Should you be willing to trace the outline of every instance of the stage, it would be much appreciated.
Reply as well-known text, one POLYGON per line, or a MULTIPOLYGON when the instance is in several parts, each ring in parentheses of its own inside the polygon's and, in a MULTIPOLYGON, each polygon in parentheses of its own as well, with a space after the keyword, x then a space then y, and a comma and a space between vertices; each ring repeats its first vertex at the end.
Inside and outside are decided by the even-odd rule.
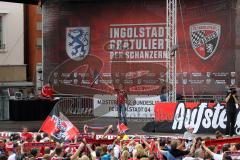
MULTIPOLYGON (((192 103, 188 102, 184 103, 175 103, 159 102, 153 106, 143 105, 137 107, 139 108, 146 109, 146 113, 142 110, 132 110, 134 106, 129 106, 127 112, 128 125, 129 129, 129 134, 164 135, 180 135, 184 133, 188 124, 195 125, 194 133, 198 133, 208 135, 214 134, 218 130, 224 133, 226 125, 226 113, 224 104, 218 103, 192 103)), ((94 126, 101 127, 110 125, 114 125, 114 134, 116 134, 117 128, 116 128, 118 120, 116 117, 117 115, 117 110, 112 110, 112 105, 101 105, 95 104, 97 100, 88 99, 79 97, 81 98, 63 98, 59 101, 51 101, 38 99, 34 100, 10 100, 9 112, 10 118, 8 121, 1 121, 0 126, 0 131, 21 131, 22 126, 26 126, 31 132, 37 132, 40 128, 43 122, 50 113, 54 106, 58 107, 65 116, 68 117, 71 122, 78 127, 80 131, 83 131, 83 125, 86 124, 90 126, 94 126), (95 107, 92 106, 93 103, 95 107)), ((240 118, 240 114, 237 114, 236 132, 239 136, 240 118)), ((136 101, 137 103, 144 100, 142 98, 136 101)), ((98 133, 103 133, 104 131, 98 133)))
MULTIPOLYGON (((32 132, 38 132, 38 131, 41 126, 43 122, 44 121, 1 121, 0 126, 0 132, 6 131, 13 132, 20 132, 22 127, 24 126, 28 128, 32 132)), ((115 118, 94 118, 96 119, 82 118, 82 119, 74 117, 69 117, 69 118, 73 124, 77 126, 80 130, 80 132, 83 132, 83 125, 86 124, 94 126, 99 126, 108 125, 112 124, 114 127, 114 132, 111 134, 117 134, 117 129, 116 127, 117 123, 117 119, 115 118)), ((146 135, 171 136, 181 137, 184 133, 165 133, 157 132, 159 133, 151 132, 145 132, 141 129, 145 124, 151 121, 152 120, 142 119, 130 119, 128 122, 128 126, 130 130, 126 133, 132 135, 136 134, 141 135, 146 135)), ((209 136, 213 137, 215 135, 213 134, 197 134, 198 136, 205 137, 209 136)), ((102 132, 96 132, 99 134, 103 134, 103 130, 102 132)))
MULTIPOLYGON (((117 118, 105 118, 107 117, 101 118, 84 118, 72 117, 68 117, 71 122, 82 131, 83 131, 83 125, 85 124, 95 126, 102 126, 111 125, 111 123, 114 127, 114 133, 116 133, 117 129, 116 130, 117 122, 117 118)), ((1 121, 0 126, 0 131, 5 131, 16 132, 21 131, 22 126, 26 126, 30 131, 34 132, 38 132, 38 131, 41 126, 43 122, 44 121, 1 121)), ((134 133, 141 134, 148 134, 144 132, 143 133, 142 128, 145 124, 145 123, 149 122, 149 120, 139 119, 132 119, 128 121, 128 126, 130 129, 128 133, 131 134, 136 134, 134 133)))

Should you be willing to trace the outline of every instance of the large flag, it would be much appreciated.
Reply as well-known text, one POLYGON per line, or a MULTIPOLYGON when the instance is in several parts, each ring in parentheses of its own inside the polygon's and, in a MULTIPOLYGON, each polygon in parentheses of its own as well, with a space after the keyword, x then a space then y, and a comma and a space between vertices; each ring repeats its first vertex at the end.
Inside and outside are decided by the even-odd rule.
POLYGON ((79 135, 79 131, 61 112, 57 112, 57 107, 55 106, 44 122, 40 129, 40 130, 49 134, 53 137, 58 141, 63 142, 63 141, 72 140, 78 133, 79 135))

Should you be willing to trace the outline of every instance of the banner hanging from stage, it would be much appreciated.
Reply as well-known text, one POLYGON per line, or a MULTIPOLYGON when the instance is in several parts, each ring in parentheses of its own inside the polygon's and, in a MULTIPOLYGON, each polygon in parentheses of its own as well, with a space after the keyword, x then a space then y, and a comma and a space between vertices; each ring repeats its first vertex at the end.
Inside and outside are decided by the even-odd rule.
MULTIPOLYGON (((226 121, 227 121, 225 104, 217 103, 193 103, 187 102, 185 103, 156 103, 154 108, 155 116, 155 122, 147 124, 150 125, 154 125, 156 132, 177 133, 181 133, 185 131, 187 126, 194 126, 193 133, 215 133, 213 132, 219 130, 224 133, 226 126, 226 121)), ((240 134, 240 111, 236 115, 236 119, 235 130, 237 134, 240 134)), ((146 124, 145 129, 148 129, 146 124)))
MULTIPOLYGON (((132 96, 128 96, 128 102, 125 104, 126 108, 126 117, 129 118, 138 118, 153 119, 154 117, 154 105, 160 101, 159 96, 154 96, 144 95, 140 96, 134 95, 130 95, 132 96)), ((116 100, 116 95, 96 95, 93 97, 94 109, 94 116, 113 117, 118 117, 118 108, 116 100)))
MULTIPOLYGON (((62 1, 58 0, 43 3, 43 49, 44 55, 43 62, 43 68, 44 84, 50 83, 57 94, 83 94, 87 95, 104 94, 109 94, 120 84, 124 84, 129 94, 138 95, 157 95, 164 91, 166 87, 166 63, 167 59, 166 52, 166 2, 157 0, 131 0, 116 1, 118 0, 96 2, 84 0, 80 2, 62 1)), ((177 93, 183 95, 223 95, 227 85, 232 85, 236 84, 237 76, 235 68, 235 11, 232 6, 235 3, 228 0, 197 1, 193 3, 191 0, 185 0, 178 12, 177 28, 178 36, 177 63, 177 93)))

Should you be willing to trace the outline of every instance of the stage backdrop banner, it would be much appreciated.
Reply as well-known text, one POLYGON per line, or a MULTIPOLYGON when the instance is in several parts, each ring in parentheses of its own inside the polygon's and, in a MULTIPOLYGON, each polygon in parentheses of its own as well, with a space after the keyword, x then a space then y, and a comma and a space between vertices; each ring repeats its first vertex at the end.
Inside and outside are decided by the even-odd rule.
MULTIPOLYGON (((226 121, 227 121, 225 104, 215 103, 156 103, 154 108, 156 125, 157 131, 159 128, 163 132, 176 133, 186 131, 186 126, 194 126, 194 133, 214 133, 214 131, 219 130, 224 132, 224 130, 226 127, 226 121)), ((236 112, 236 133, 240 135, 240 112, 236 112)))
MULTIPOLYGON (((124 0, 120 1, 114 0, 86 1, 88 0, 76 1, 57 1, 46 1, 43 6, 43 70, 44 84, 50 83, 57 94, 83 94, 87 95, 102 94, 111 94, 116 87, 122 82, 130 95, 156 95, 164 92, 166 75, 166 13, 166 2, 157 0, 124 0)), ((228 0, 195 1, 189 0, 183 0, 181 4, 181 8, 178 8, 177 27, 178 44, 177 53, 177 93, 184 95, 224 95, 226 85, 236 84, 237 75, 235 71, 235 2, 228 0)))
MULTIPOLYGON (((146 118, 146 119, 150 118, 154 118, 154 105, 160 101, 159 98, 160 100, 159 96, 152 96, 144 95, 140 96, 134 95, 130 95, 132 96, 128 96, 128 106, 126 103, 126 117, 131 118, 146 118)), ((118 107, 116 104, 116 95, 95 95, 94 98, 94 114, 95 116, 114 117, 118 117, 118 111, 117 113, 118 107)))

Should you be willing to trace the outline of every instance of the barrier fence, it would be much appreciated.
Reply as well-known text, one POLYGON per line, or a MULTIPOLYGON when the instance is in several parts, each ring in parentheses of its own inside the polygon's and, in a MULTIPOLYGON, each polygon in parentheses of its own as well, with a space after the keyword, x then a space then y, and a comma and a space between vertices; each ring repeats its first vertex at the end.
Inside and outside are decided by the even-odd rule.
POLYGON ((225 98, 225 95, 196 95, 194 96, 190 95, 186 95, 180 100, 177 101, 180 102, 203 102, 208 103, 219 102, 223 102, 225 98))
POLYGON ((7 96, 0 96, 0 120, 8 120, 9 118, 9 97, 7 96))
MULTIPOLYGON (((103 110, 101 115, 95 115, 94 112, 94 97, 80 96, 78 97, 60 97, 59 101, 55 104, 63 114, 69 117, 83 117, 81 118, 88 117, 90 118, 95 117, 100 117, 110 111, 106 110, 105 112, 104 108, 101 110, 103 110)), ((188 96, 184 97, 184 99, 178 101, 181 102, 207 102, 205 103, 214 102, 222 102, 223 100, 223 96, 220 95, 215 97, 205 96, 198 96, 192 97, 188 96)), ((135 116, 133 117, 129 117, 127 118, 136 119, 141 119, 145 118, 151 119, 151 117, 145 117, 135 116)), ((99 108, 104 107, 102 106, 99 108)))
POLYGON ((61 97, 59 101, 55 104, 61 112, 68 116, 75 116, 88 117, 92 117, 94 116, 93 111, 94 106, 93 105, 93 98, 89 97, 61 97))
MULTIPOLYGON (((94 112, 94 97, 81 96, 77 96, 73 97, 74 96, 70 96, 66 97, 60 97, 58 101, 55 105, 59 107, 60 111, 65 115, 69 117, 80 117, 85 118, 100 117, 105 114, 109 112, 109 108, 108 108, 104 105, 99 107, 97 110, 100 114, 94 115, 96 111, 96 108, 94 112)), ((182 99, 177 102, 208 102, 206 103, 213 102, 222 102, 224 98, 223 97, 222 95, 221 95, 213 97, 209 96, 193 96, 195 97, 187 96, 183 97, 182 99)), ((6 96, 0 96, 0 120, 9 120, 10 111, 9 110, 9 98, 6 96)), ((145 117, 137 116, 139 115, 134 112, 135 116, 131 116, 133 113, 133 111, 127 112, 129 115, 128 119, 129 118, 135 120, 139 119, 140 120, 144 119, 148 120, 152 118, 149 116, 143 116, 145 117)), ((130 106, 130 110, 131 108, 132 107, 134 109, 138 109, 145 106, 146 105, 137 105, 139 106, 130 106)), ((144 112, 139 110, 139 114, 144 112)), ((112 113, 111 116, 113 116, 112 113)))

